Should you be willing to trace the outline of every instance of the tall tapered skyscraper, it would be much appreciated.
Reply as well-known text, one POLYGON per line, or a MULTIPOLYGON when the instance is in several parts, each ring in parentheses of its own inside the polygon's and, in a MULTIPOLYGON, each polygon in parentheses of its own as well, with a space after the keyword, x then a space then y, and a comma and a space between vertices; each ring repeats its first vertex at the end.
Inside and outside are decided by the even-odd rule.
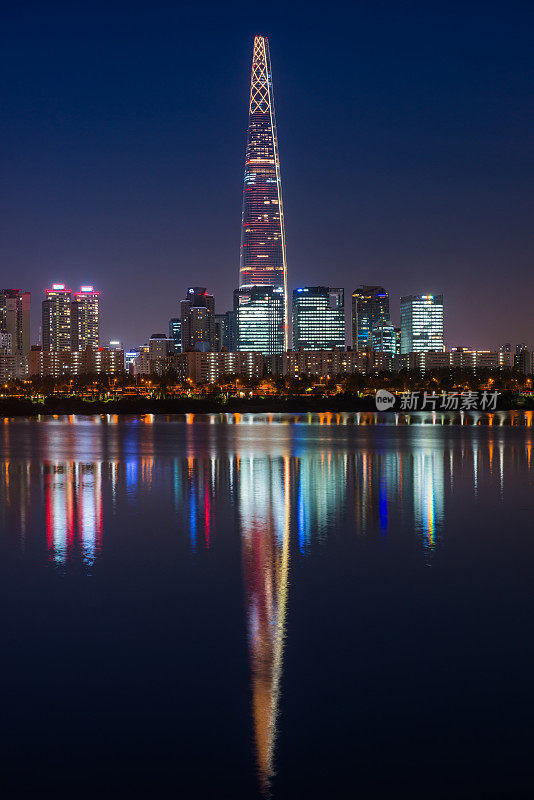
MULTIPOLYGON (((283 346, 286 350, 288 345, 287 314, 287 268, 282 194, 273 90, 268 39, 257 35, 254 40, 251 80, 248 133, 246 155, 243 197, 240 260, 240 287, 257 286, 274 286, 282 289, 284 298, 282 309, 283 346)), ((277 346, 273 352, 280 352, 277 346)))

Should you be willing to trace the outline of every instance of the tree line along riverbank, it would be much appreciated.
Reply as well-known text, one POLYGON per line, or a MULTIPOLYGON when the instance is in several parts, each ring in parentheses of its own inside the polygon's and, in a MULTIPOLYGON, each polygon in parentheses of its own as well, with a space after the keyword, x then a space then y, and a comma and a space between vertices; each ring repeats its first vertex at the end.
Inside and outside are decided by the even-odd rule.
MULTIPOLYGON (((26 398, 0 398, 0 417, 77 414, 83 415, 106 414, 135 415, 146 414, 227 413, 284 413, 376 411, 375 393, 360 395, 350 393, 321 397, 243 397, 189 397, 161 398, 133 397, 103 400, 87 400, 76 397, 64 397, 50 396, 39 402, 26 398)), ((503 392, 497 396, 496 410, 534 410, 534 396, 526 396, 511 392, 503 392)), ((414 411, 430 412, 432 407, 401 408, 401 398, 397 396, 395 406, 383 413, 405 411, 410 414, 414 411)), ((439 412, 444 411, 438 403, 435 410, 439 412)), ((484 408, 479 406, 468 409, 474 411, 484 408)))

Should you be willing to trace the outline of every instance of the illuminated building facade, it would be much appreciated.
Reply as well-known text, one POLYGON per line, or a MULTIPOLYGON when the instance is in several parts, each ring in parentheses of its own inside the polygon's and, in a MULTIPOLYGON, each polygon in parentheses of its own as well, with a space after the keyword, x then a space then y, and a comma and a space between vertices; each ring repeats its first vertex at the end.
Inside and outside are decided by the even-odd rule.
POLYGON ((396 352, 397 338, 394 326, 387 318, 381 317, 377 322, 372 325, 371 332, 371 347, 373 351, 387 353, 394 357, 396 352))
MULTIPOLYGON (((283 301, 283 343, 281 349, 287 349, 287 267, 282 193, 271 67, 268 41, 266 37, 256 35, 254 42, 252 65, 248 131, 243 194, 240 257, 240 287, 260 286, 274 286, 280 288, 283 301)), ((267 333, 262 339, 271 337, 267 333)))
POLYGON ((293 292, 292 314, 293 320, 293 349, 316 350, 338 348, 344 349, 345 345, 344 290, 340 288, 334 288, 320 286, 314 287, 297 288, 293 292))
POLYGON ((169 339, 172 339, 174 342, 174 352, 181 352, 181 319, 177 318, 171 318, 169 321, 169 339))
POLYGON ((236 314, 237 328, 237 351, 242 352, 260 352, 265 355, 274 355, 284 352, 286 335, 285 322, 285 295, 283 287, 263 286, 244 286, 234 291, 234 309, 236 314))
POLYGON ((352 293, 352 345, 354 350, 362 350, 370 347, 370 337, 372 326, 382 317, 389 319, 389 295, 382 286, 361 285, 352 293))
POLYGON ((42 348, 44 352, 60 352, 71 351, 71 309, 72 293, 70 289, 66 289, 65 284, 53 284, 51 288, 46 290, 46 298, 42 304, 42 348))
POLYGON ((481 350, 472 350, 462 347, 458 347, 447 351, 416 351, 398 356, 395 360, 396 369, 418 370, 422 372, 441 369, 469 369, 473 370, 482 369, 500 370, 507 367, 502 360, 502 356, 499 351, 481 350))
POLYGON ((65 375, 72 375, 101 374, 114 375, 124 371, 124 350, 120 349, 100 348, 96 350, 89 348, 83 351, 74 350, 52 351, 44 351, 37 347, 32 347, 29 356, 29 374, 59 378, 65 375))
POLYGON ((334 348, 330 350, 290 350, 268 359, 271 373, 275 375, 282 375, 292 377, 298 377, 304 375, 327 378, 343 374, 352 374, 366 371, 369 366, 369 359, 368 354, 356 351, 334 348))
POLYGON ((93 286, 81 286, 80 291, 74 293, 71 309, 71 346, 72 350, 99 349, 99 326, 100 292, 94 290, 93 286))
POLYGON ((216 352, 209 352, 189 351, 189 352, 176 355, 170 360, 169 366, 175 369, 179 377, 183 379, 190 379, 196 383, 213 383, 229 375, 236 375, 254 379, 262 379, 264 371, 264 363, 263 354, 256 352, 247 352, 239 353, 226 351, 216 352))
POLYGON ((443 309, 443 294, 437 295, 426 294, 405 296, 401 298, 401 354, 423 351, 442 351, 444 347, 444 339, 443 324, 444 320, 443 309))
POLYGON ((125 370, 129 373, 134 374, 134 370, 135 362, 138 357, 140 353, 140 348, 132 348, 132 349, 125 351, 125 370))
POLYGON ((215 303, 214 296, 207 293, 206 287, 189 287, 185 301, 181 301, 181 351, 194 350, 200 350, 206 352, 215 348, 215 303))

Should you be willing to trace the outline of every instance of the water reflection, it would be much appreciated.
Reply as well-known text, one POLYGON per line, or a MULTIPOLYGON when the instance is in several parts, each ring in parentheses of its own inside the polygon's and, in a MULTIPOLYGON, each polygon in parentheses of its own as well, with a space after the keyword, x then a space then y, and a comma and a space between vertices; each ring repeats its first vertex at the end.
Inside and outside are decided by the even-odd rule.
POLYGON ((72 462, 63 464, 43 464, 47 552, 52 563, 59 567, 66 567, 67 563, 79 559, 90 573, 96 558, 101 555, 103 526, 101 489, 102 467, 100 463, 86 464, 72 462))
POLYGON ((160 420, 150 416, 137 419, 70 419, 4 424, 0 438, 0 543, 26 556, 33 554, 62 574, 75 571, 94 576, 106 556, 107 537, 119 553, 129 536, 112 525, 117 515, 129 513, 128 524, 139 527, 146 551, 153 546, 152 514, 160 510, 176 543, 182 542, 193 563, 201 557, 214 558, 220 545, 236 529, 239 534, 250 666, 252 725, 260 785, 268 792, 275 770, 275 751, 280 711, 285 626, 289 599, 290 561, 303 563, 339 535, 356 543, 362 536, 388 545, 409 533, 420 563, 433 566, 446 533, 445 522, 459 490, 482 501, 490 495, 505 500, 517 474, 528 475, 532 486, 532 414, 483 416, 457 425, 450 415, 428 415, 427 424, 397 415, 329 414, 286 417, 242 415, 160 420))
POLYGON ((214 546, 217 528, 217 512, 221 497, 234 497, 242 531, 272 519, 272 532, 277 542, 283 542, 289 524, 303 557, 325 542, 329 531, 352 511, 348 523, 357 535, 389 535, 394 532, 401 509, 404 520, 408 514, 428 558, 438 547, 445 514, 446 489, 452 493, 456 482, 470 481, 476 496, 481 482, 493 477, 501 497, 505 490, 505 473, 511 469, 531 469, 531 412, 486 415, 484 437, 475 419, 477 434, 464 439, 436 437, 431 441, 419 431, 436 430, 436 419, 446 415, 429 415, 429 425, 399 425, 400 415, 327 414, 286 417, 242 415, 205 417, 204 424, 197 425, 193 414, 168 427, 176 440, 172 456, 162 451, 155 435, 166 423, 155 424, 153 415, 127 421, 71 418, 2 426, 0 461, 0 519, 11 537, 16 537, 24 549, 29 520, 40 514, 49 562, 66 570, 77 561, 91 569, 102 554, 105 514, 113 514, 124 501, 135 505, 154 490, 160 495, 169 486, 174 510, 182 517, 182 528, 194 553, 214 546), (367 434, 377 415, 379 419, 378 429, 391 425, 407 434, 400 441, 367 434), (521 421, 525 429, 520 438, 505 438, 504 427, 517 427, 521 421), (37 457, 16 457, 23 450, 37 451, 37 457), (111 503, 106 509, 103 498, 109 490, 111 503))
POLYGON ((252 709, 258 773, 261 787, 267 792, 274 769, 274 750, 276 738, 286 610, 288 590, 291 496, 291 477, 289 456, 274 460, 266 458, 247 458, 239 463, 238 478, 239 515, 246 598, 247 623, 252 675, 252 709))

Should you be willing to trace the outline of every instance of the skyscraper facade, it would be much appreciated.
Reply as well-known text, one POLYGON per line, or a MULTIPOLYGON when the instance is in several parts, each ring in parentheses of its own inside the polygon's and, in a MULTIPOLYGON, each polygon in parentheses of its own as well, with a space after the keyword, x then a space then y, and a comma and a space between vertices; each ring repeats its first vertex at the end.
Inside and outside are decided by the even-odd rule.
POLYGON ((431 351, 442 351, 444 346, 444 329, 443 294, 437 295, 426 294, 401 297, 401 353, 405 354, 410 352, 431 351))
POLYGON ((215 350, 215 303, 214 296, 207 293, 206 287, 189 287, 185 301, 181 301, 181 346, 182 352, 195 349, 204 351, 215 350))
POLYGON ((71 349, 71 307, 72 293, 70 289, 66 289, 65 284, 53 284, 51 288, 46 290, 46 298, 42 304, 42 348, 44 352, 63 352, 71 349))
POLYGON ((173 317, 169 321, 169 338, 174 340, 174 352, 181 352, 181 319, 173 317))
MULTIPOLYGON (((261 286, 274 286, 282 289, 283 309, 284 314, 282 348, 287 350, 287 267, 282 193, 271 67, 268 41, 266 37, 256 35, 254 42, 252 65, 248 131, 243 195, 240 258, 240 287, 261 286)), ((261 341, 278 342, 278 336, 273 340, 267 330, 261 341)))
POLYGON ((227 329, 227 318, 226 314, 216 314, 214 315, 215 337, 215 343, 214 350, 218 351, 222 351, 223 347, 226 347, 225 342, 228 338, 227 329))
POLYGON ((345 345, 344 292, 343 288, 334 288, 320 286, 298 288, 293 291, 292 313, 293 323, 293 349, 312 350, 331 349, 335 347, 344 349, 345 345))
POLYGON ((223 345, 228 351, 233 352, 237 350, 237 318, 235 309, 225 312, 226 322, 224 333, 223 345))
POLYGON ((97 351, 99 344, 99 334, 100 292, 94 290, 93 286, 86 285, 81 287, 80 291, 74 293, 71 309, 71 350, 83 351, 89 348, 97 351))
POLYGON ((242 352, 260 352, 265 355, 281 354, 285 348, 285 296, 283 287, 267 286, 244 286, 234 291, 234 309, 236 313, 237 327, 237 351, 242 352))
POLYGON ((370 346, 370 337, 372 326, 382 317, 389 319, 389 295, 382 286, 361 285, 352 293, 352 345, 354 350, 363 350, 370 346))
POLYGON ((371 330, 371 349, 375 352, 387 353, 392 356, 396 355, 397 336, 393 325, 390 320, 386 319, 385 317, 381 317, 378 321, 373 324, 371 330))
POLYGON ((224 349, 230 352, 235 351, 236 347, 236 322, 235 324, 236 315, 234 311, 228 311, 222 314, 215 314, 215 351, 221 351, 224 349))

